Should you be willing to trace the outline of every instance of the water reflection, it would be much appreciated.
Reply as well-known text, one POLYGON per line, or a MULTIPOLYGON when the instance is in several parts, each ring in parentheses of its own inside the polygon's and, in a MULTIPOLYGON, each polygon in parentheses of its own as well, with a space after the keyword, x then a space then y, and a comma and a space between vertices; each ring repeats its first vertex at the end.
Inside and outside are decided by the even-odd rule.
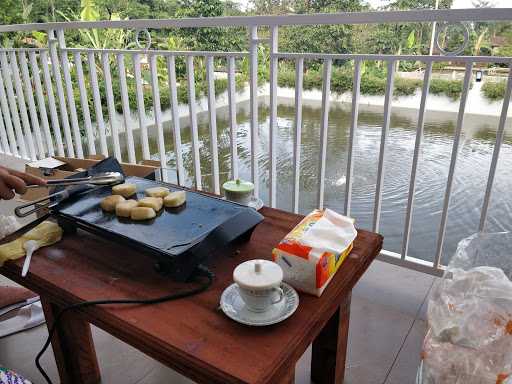
MULTIPOLYGON (((427 113, 418 171, 409 255, 432 261, 435 251, 457 114, 431 111, 427 113)), ((458 241, 476 231, 494 144, 498 118, 484 116, 466 115, 455 177, 443 256, 451 256, 458 241)), ((385 237, 385 248, 400 253, 416 130, 417 110, 395 109, 392 114, 386 155, 381 222, 381 232, 385 237)), ((354 150, 354 175, 352 213, 359 228, 370 229, 373 217, 375 189, 383 113, 380 107, 361 106, 354 150)), ((326 207, 343 212, 350 113, 349 105, 333 103, 329 113, 325 200, 326 207)), ((320 120, 321 109, 318 101, 304 105, 303 114, 300 178, 300 212, 307 213, 315 207, 317 199, 319 154, 320 120)), ((277 207, 292 210, 294 118, 292 101, 282 99, 278 108, 277 135, 277 207)), ((488 231, 510 230, 512 219, 511 213, 512 161, 512 136, 507 132, 501 153, 489 215, 488 231)), ((269 141, 268 135, 269 117, 268 100, 261 99, 259 110, 259 133, 258 154, 261 198, 268 203, 269 141)), ((245 102, 237 105, 239 171, 242 178, 250 179, 250 135, 249 104, 245 102)), ((230 152, 230 136, 227 108, 218 108, 217 115, 219 165, 222 183, 229 178, 231 157, 230 152)), ((203 189, 211 189, 211 177, 210 144, 207 113, 198 116, 203 189)), ((182 149, 187 185, 193 185, 193 167, 190 131, 187 119, 182 119, 182 149)), ((164 123, 166 149, 170 168, 175 164, 171 123, 164 123)), ((150 146, 154 158, 158 160, 156 139, 152 136, 150 146)), ((137 159, 141 158, 139 133, 135 130, 135 141, 137 145, 137 159)))

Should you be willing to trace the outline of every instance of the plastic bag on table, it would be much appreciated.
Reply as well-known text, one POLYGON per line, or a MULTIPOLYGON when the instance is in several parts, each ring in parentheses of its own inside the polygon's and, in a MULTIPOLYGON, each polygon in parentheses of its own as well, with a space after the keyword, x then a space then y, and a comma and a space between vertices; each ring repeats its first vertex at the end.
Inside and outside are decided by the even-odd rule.
POLYGON ((512 384, 512 280, 512 233, 476 234, 460 242, 442 280, 433 290, 428 303, 428 319, 430 330, 425 340, 423 352, 422 384, 451 384, 455 383, 474 384, 512 384))

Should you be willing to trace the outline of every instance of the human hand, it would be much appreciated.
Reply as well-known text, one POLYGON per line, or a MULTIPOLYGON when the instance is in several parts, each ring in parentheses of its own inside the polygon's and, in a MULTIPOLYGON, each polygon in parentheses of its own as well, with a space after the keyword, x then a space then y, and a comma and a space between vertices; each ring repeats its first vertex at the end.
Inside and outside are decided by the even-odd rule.
POLYGON ((15 193, 21 194, 25 193, 28 185, 46 185, 46 180, 26 173, 17 171, 1 166, 0 167, 0 199, 4 199, 7 200, 12 199, 15 195, 15 193))

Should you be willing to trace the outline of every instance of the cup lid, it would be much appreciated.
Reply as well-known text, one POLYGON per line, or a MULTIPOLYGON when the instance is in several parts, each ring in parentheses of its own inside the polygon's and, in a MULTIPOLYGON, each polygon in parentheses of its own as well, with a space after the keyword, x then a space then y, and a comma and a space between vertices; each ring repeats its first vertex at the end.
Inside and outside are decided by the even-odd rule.
POLYGON ((252 192, 254 189, 254 185, 253 183, 248 181, 244 181, 240 179, 238 179, 234 180, 226 181, 223 185, 223 189, 229 192, 240 192, 245 193, 252 192))
POLYGON ((236 283, 243 287, 250 289, 263 289, 272 287, 280 284, 283 278, 283 271, 279 265, 271 261, 259 259, 254 260, 250 260, 240 264, 235 269, 233 273, 233 278, 236 283))

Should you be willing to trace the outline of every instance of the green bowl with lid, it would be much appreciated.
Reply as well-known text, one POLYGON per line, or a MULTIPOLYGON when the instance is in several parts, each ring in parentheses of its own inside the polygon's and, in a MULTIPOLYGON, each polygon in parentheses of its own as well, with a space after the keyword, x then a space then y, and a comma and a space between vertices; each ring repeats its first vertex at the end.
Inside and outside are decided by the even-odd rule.
POLYGON ((248 181, 246 181, 239 179, 227 181, 222 185, 226 199, 242 204, 247 205, 251 202, 254 189, 254 184, 248 181))

